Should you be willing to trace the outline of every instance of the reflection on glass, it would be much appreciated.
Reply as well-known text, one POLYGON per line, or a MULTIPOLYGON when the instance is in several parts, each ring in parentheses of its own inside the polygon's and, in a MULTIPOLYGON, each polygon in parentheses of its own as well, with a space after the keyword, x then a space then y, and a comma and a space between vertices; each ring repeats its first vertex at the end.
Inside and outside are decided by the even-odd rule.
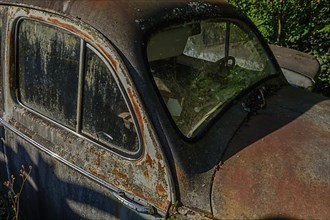
POLYGON ((203 21, 167 28, 155 34, 150 40, 147 49, 149 63, 155 82, 170 113, 177 126, 185 136, 192 137, 209 122, 223 106, 234 98, 241 92, 257 82, 274 73, 274 70, 258 40, 256 38, 253 33, 247 32, 234 23, 228 22, 203 21))

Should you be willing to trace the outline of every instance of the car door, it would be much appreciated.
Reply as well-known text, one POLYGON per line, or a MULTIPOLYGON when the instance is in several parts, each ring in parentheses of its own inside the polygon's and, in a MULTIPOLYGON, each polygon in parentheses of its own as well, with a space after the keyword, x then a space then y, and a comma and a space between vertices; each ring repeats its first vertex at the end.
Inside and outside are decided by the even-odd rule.
POLYGON ((71 219, 82 218, 93 219, 126 218, 132 219, 161 217, 165 215, 171 200, 171 181, 165 157, 140 102, 136 91, 129 75, 118 55, 107 39, 91 27, 78 19, 70 18, 54 13, 16 6, 0 6, 6 9, 6 37, 3 41, 5 59, 1 59, 3 72, 4 110, 0 121, 5 130, 2 153, 8 175, 19 175, 20 168, 31 166, 32 170, 21 196, 22 213, 29 219, 71 219))

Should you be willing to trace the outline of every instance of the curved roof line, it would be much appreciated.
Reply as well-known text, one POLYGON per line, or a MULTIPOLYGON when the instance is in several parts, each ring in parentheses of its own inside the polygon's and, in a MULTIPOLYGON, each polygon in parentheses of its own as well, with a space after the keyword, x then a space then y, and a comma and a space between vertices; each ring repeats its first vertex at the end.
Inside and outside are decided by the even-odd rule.
MULTIPOLYGON (((130 53, 135 49, 137 44, 140 45, 147 30, 155 24, 160 22, 169 20, 171 16, 175 19, 185 17, 190 13, 195 15, 204 11, 204 15, 207 10, 214 9, 214 5, 202 1, 180 0, 171 1, 163 0, 140 0, 136 1, 118 0, 55 0, 0 0, 0 3, 11 5, 16 5, 33 8, 37 8, 46 11, 56 12, 65 16, 77 18, 95 28, 111 41, 127 58, 131 59, 130 53), (165 13, 169 14, 170 16, 165 16, 165 13)), ((211 1, 216 4, 227 2, 224 0, 211 1)))

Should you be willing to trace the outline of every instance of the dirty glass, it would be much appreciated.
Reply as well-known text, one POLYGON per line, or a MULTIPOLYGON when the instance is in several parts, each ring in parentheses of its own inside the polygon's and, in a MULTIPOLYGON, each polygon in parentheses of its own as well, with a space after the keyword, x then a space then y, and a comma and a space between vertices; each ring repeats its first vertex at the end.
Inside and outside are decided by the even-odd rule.
POLYGON ((3 104, 3 95, 2 90, 3 86, 1 85, 3 85, 3 81, 2 66, 2 29, 3 23, 2 25, 3 20, 2 19, 3 13, 2 11, 3 9, 0 5, 0 113, 2 116, 3 104))
POLYGON ((109 145, 109 143, 128 151, 133 152, 138 150, 138 140, 132 117, 125 102, 121 92, 116 82, 109 69, 99 56, 91 49, 87 47, 86 58, 86 67, 84 91, 83 104, 82 131, 83 133, 104 144, 109 145))
POLYGON ((207 125, 210 120, 219 112, 224 105, 232 100, 240 93, 250 87, 257 82, 275 73, 274 69, 260 43, 257 39, 254 34, 240 27, 239 24, 229 21, 203 21, 166 28, 153 35, 149 41, 147 49, 148 59, 153 77, 164 102, 174 121, 177 126, 185 136, 190 137, 194 136, 207 125))
POLYGON ((61 29, 31 20, 24 20, 20 22, 18 30, 18 71, 19 99, 24 105, 70 128, 74 128, 76 124, 76 112, 77 106, 76 102, 77 96, 79 68, 80 40, 79 38, 61 29))

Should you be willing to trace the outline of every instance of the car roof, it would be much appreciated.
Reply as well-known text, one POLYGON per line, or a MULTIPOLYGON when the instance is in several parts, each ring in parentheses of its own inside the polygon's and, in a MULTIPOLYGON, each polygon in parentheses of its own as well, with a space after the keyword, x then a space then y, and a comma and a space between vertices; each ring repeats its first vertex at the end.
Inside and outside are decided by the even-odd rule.
POLYGON ((222 11, 215 5, 229 5, 225 0, 205 1, 177 0, 173 1, 161 0, 139 0, 135 1, 119 0, 44 0, 0 0, 1 4, 16 5, 34 8, 38 8, 42 10, 56 12, 69 17, 77 18, 93 27, 109 39, 118 50, 134 65, 134 50, 140 47, 146 32, 158 23, 164 22, 175 19, 188 19, 198 14, 205 15, 216 14, 216 11, 222 11))

